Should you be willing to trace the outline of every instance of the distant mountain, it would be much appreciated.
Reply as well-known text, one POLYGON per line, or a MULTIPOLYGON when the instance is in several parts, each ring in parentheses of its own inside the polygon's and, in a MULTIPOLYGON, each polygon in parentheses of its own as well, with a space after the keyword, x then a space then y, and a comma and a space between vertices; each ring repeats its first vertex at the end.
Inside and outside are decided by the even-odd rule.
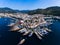
POLYGON ((58 6, 52 6, 54 7, 49 7, 45 9, 38 9, 29 11, 28 14, 32 15, 33 14, 40 14, 51 15, 56 15, 60 16, 60 7, 58 6))
POLYGON ((48 10, 60 10, 60 7, 58 6, 55 6, 46 8, 48 10))
POLYGON ((14 10, 7 7, 3 8, 0 8, 0 13, 16 13, 14 10))
POLYGON ((31 10, 22 10, 19 12, 23 13, 27 13, 31 10))
POLYGON ((27 13, 29 11, 27 10, 20 10, 22 11, 18 10, 14 10, 10 8, 6 7, 4 8, 0 8, 0 13, 27 13))
POLYGON ((40 14, 49 15, 56 15, 60 16, 60 7, 58 6, 51 6, 53 7, 49 7, 45 9, 41 9, 29 10, 14 10, 10 8, 6 7, 4 8, 0 8, 0 13, 26 13, 30 15, 36 14, 40 14))

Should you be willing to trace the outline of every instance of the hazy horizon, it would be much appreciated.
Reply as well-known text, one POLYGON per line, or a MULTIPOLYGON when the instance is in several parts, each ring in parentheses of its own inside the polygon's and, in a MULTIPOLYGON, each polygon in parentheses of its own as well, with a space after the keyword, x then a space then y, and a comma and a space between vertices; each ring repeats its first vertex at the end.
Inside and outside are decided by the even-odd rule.
POLYGON ((39 9, 37 8, 41 9, 42 7, 42 9, 53 6, 60 6, 60 0, 0 0, 0 8, 3 7, 7 7, 12 9, 21 10, 30 10, 39 9))

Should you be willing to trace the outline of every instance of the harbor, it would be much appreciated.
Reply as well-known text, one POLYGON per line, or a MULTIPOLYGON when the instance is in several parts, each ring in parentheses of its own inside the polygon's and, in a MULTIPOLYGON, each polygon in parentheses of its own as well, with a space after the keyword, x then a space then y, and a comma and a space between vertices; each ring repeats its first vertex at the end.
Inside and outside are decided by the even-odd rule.
POLYGON ((60 45, 60 0, 0 0, 0 45, 60 45))
MULTIPOLYGON (((34 33, 36 35, 39 40, 43 40, 44 35, 45 36, 48 36, 49 33, 54 32, 49 28, 48 27, 53 24, 54 20, 56 17, 55 18, 53 17, 47 16, 40 14, 35 14, 34 16, 26 15, 28 14, 23 15, 23 14, 18 14, 21 16, 22 15, 22 17, 17 17, 17 19, 15 15, 15 17, 13 16, 9 17, 11 16, 4 16, 0 18, 7 18, 7 17, 11 19, 11 23, 7 23, 9 24, 5 26, 11 27, 9 28, 11 29, 7 31, 14 33, 12 32, 16 32, 21 34, 21 35, 25 37, 25 38, 22 38, 18 43, 18 45, 21 45, 25 43, 26 42, 26 38, 28 37, 31 38, 33 35, 34 33), (24 19, 23 17, 24 15, 24 19), (37 15, 38 15, 38 16, 37 17, 37 15), (26 37, 26 36, 27 36, 27 37, 26 37)), ((5 23, 7 20, 8 19, 5 19, 5 23)), ((8 13, 8 15, 9 15, 9 14, 8 13)))
MULTIPOLYGON (((44 16, 40 15, 37 16, 37 14, 34 16, 28 16, 22 19, 23 20, 19 20, 16 22, 15 20, 15 23, 12 23, 7 26, 10 26, 12 28, 9 30, 13 32, 16 31, 20 33, 24 33, 21 35, 26 36, 26 34, 29 38, 30 37, 34 34, 33 33, 41 40, 42 40, 42 37, 50 32, 51 32, 51 30, 47 28, 50 24, 48 25, 49 22, 44 19, 44 16)), ((24 42, 23 39, 21 40, 23 45, 24 42)), ((50 23, 52 23, 51 21, 50 23)), ((20 44, 20 43, 19 42, 19 44, 20 44)))
MULTIPOLYGON (((39 35, 42 36, 42 39, 39 40, 36 36, 35 34, 32 35, 32 37, 26 37, 26 36, 22 36, 22 34, 20 34, 20 32, 21 30, 18 31, 16 32, 16 31, 13 31, 13 32, 8 29, 7 29, 8 27, 5 26, 2 26, 3 23, 4 25, 7 23, 4 23, 5 18, 3 18, 3 22, 1 21, 2 19, 0 19, 1 22, 0 22, 0 41, 1 42, 0 45, 3 45, 6 44, 6 45, 17 45, 17 44, 22 44, 22 41, 24 45, 27 45, 28 44, 28 45, 37 45, 37 42, 39 45, 45 45, 46 44, 46 45, 59 45, 60 44, 59 41, 60 41, 60 21, 54 21, 52 25, 50 25, 50 29, 51 29, 52 33, 49 33, 47 36, 39 35), (12 42, 12 41, 14 41, 12 42), (3 33, 4 32, 4 33, 3 33), (58 40, 59 40, 59 41, 58 40), (57 42, 57 43, 56 43, 57 42)), ((7 22, 8 21, 8 18, 6 18, 6 22, 7 22, 8 25, 8 22, 7 22)), ((28 36, 31 36, 31 35, 28 35, 28 36)), ((24 32, 27 31, 25 30, 24 32)), ((24 28, 25 29, 25 28, 24 28)))
MULTIPOLYGON (((49 17, 45 17, 45 15, 42 15, 42 14, 35 14, 34 16, 30 16, 30 15, 25 14, 23 15, 23 14, 19 14, 19 16, 17 15, 17 19, 16 16, 14 17, 14 16, 12 16, 12 14, 9 15, 8 13, 7 15, 6 14, 2 16, 1 16, 1 18, 3 17, 4 19, 5 17, 11 18, 12 20, 11 20, 11 23, 10 23, 7 26, 10 27, 10 30, 9 30, 10 32, 18 32, 18 33, 21 33, 23 36, 28 36, 30 39, 34 33, 37 36, 38 39, 42 40, 42 37, 43 37, 48 34, 49 32, 53 32, 50 29, 48 29, 48 27, 49 25, 53 24, 52 22, 53 22, 53 19, 49 17), (49 20, 44 20, 48 18, 49 20), (52 21, 49 21, 49 20, 52 20, 52 21), (37 16, 37 15, 39 15, 37 16), (23 16, 25 16, 23 17, 23 16), (6 15, 6 16, 5 16, 6 15), (8 15, 8 16, 7 15, 8 15), (21 15, 22 15, 22 16, 21 15)), ((21 42, 19 41, 19 43, 18 44, 23 44, 26 41, 26 39, 21 39, 21 42)))

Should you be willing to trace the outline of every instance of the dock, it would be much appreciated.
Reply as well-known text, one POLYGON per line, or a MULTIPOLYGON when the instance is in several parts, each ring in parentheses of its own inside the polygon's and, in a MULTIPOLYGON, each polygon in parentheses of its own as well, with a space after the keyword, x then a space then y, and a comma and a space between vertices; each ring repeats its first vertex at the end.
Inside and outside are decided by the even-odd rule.
POLYGON ((39 35, 37 34, 39 33, 35 32, 36 36, 41 40, 43 38, 39 35))
POLYGON ((45 30, 49 32, 51 32, 51 30, 47 28, 42 28, 45 30))

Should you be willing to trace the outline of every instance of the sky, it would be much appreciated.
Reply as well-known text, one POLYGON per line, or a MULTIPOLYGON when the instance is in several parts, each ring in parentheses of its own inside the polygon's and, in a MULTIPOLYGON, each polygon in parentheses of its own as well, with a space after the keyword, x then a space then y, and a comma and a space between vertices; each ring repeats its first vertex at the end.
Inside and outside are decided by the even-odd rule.
POLYGON ((24 10, 31 10, 41 8, 46 8, 52 6, 60 6, 60 0, 0 0, 0 8, 3 7, 8 7, 13 9, 24 10))

